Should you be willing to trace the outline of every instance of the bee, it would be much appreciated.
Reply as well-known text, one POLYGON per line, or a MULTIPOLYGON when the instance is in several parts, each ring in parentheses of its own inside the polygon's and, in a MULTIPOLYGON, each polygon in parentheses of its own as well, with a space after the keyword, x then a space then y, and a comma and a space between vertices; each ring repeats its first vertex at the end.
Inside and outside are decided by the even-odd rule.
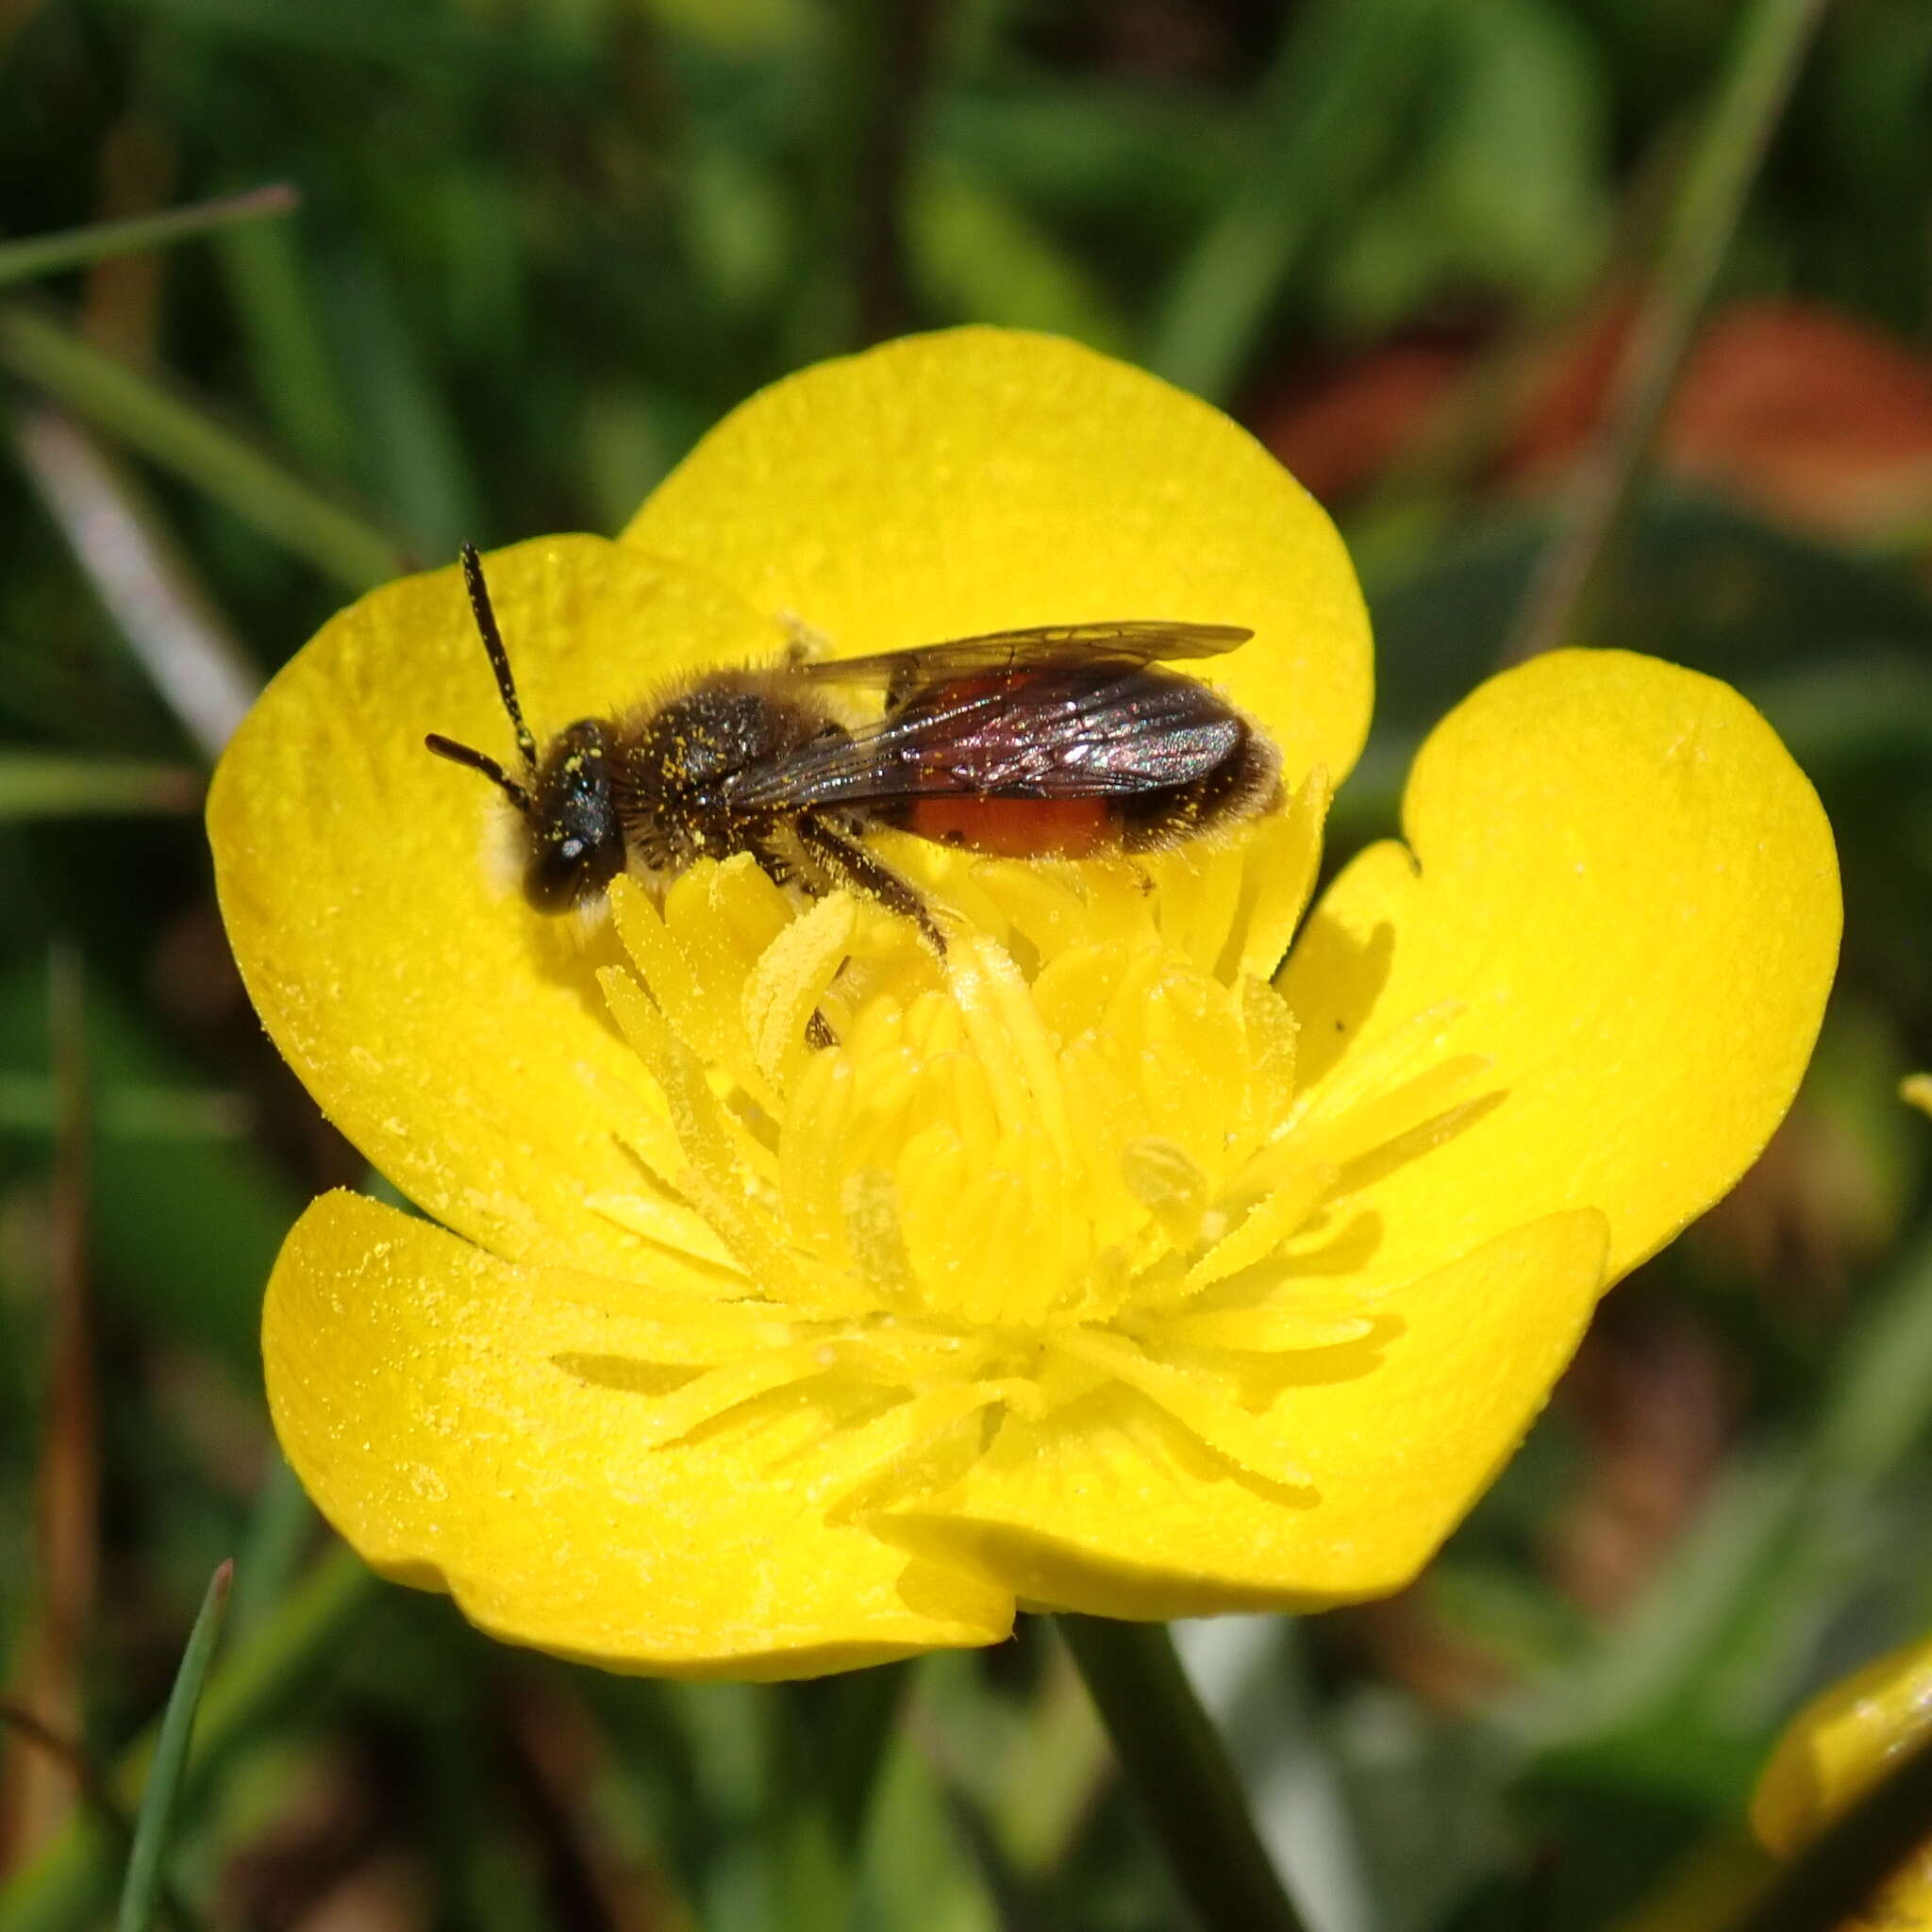
POLYGON ((701 859, 749 854, 773 879, 818 894, 843 886, 909 919, 939 955, 945 940, 922 894, 863 842, 871 829, 892 826, 943 845, 1001 857, 1071 858, 1155 851, 1263 814, 1281 797, 1279 754, 1258 726, 1199 680, 1159 668, 1161 661, 1223 655, 1253 636, 1241 626, 1148 620, 1014 629, 877 655, 706 671, 620 715, 568 723, 541 750, 525 721, 477 553, 465 545, 461 562, 474 616, 518 750, 514 774, 487 753, 432 732, 424 741, 431 753, 480 774, 503 792, 523 820, 525 896, 536 910, 554 915, 594 901, 620 871, 669 878, 701 859), (876 705, 877 715, 857 724, 845 721, 860 698, 876 705))

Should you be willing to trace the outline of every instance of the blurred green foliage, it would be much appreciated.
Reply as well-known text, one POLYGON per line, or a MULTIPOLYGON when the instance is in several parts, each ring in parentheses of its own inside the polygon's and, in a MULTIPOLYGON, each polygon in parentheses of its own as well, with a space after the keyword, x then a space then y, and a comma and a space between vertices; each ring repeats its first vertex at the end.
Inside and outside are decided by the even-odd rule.
MULTIPOLYGON (((438 1602, 380 1589, 323 1541, 267 1439, 252 1339, 262 1277, 301 1199, 360 1174, 262 1042, 225 958, 182 771, 205 763, 229 709, 354 590, 398 568, 546 529, 612 529, 708 423, 762 381, 880 332, 974 319, 1056 329, 1142 361, 1233 408, 1333 497, 1370 589, 1380 647, 1377 734, 1333 822, 1334 858, 1396 827, 1401 776, 1420 734, 1492 667, 1549 528, 1561 409, 1534 380, 1611 316, 1644 259, 1740 12, 1730 0, 0 0, 0 244, 285 180, 300 209, 0 289, 0 1677, 34 1683, 49 1594, 34 1511, 56 1461, 97 1480, 70 1737, 123 1809, 212 1566, 241 1556, 231 1640, 211 1681, 169 1869, 196 1923, 212 1926, 1065 1928, 1124 1932, 1172 1924, 1179 1908, 1108 1774, 1105 1741, 1046 1632, 1003 1650, 780 1690, 626 1682, 492 1649, 438 1602), (60 940, 84 961, 85 1128, 75 1127, 49 1039, 47 956, 60 940), (58 1402, 66 1309, 83 1305, 79 1419, 58 1402), (58 1235, 77 1209, 87 1233, 77 1274, 58 1235), (52 407, 88 434, 47 437, 52 407)), ((1925 1123, 1892 1104, 1898 1074, 1932 1060, 1932 12, 1919 0, 1848 0, 1830 14, 1728 254, 1718 302, 1834 317, 1845 350, 1801 387, 1876 358, 1894 386, 1793 483, 1820 434, 1802 399, 1646 488, 1591 632, 1729 677, 1763 706, 1821 788, 1840 836, 1848 894, 1847 964, 1814 1077, 1793 1120, 1733 1203, 1620 1291, 1531 1442, 1420 1587, 1396 1604, 1286 1628, 1237 1621, 1182 1633, 1324 1932, 1656 1924, 1750 1875, 1740 1805, 1775 1724, 1807 1687, 1932 1621, 1932 1239, 1925 1123)), ((100 1924, 119 1883, 115 1828, 87 1811, 30 1845, 24 1786, 66 1785, 22 1733, 0 1733, 0 1932, 100 1924)))

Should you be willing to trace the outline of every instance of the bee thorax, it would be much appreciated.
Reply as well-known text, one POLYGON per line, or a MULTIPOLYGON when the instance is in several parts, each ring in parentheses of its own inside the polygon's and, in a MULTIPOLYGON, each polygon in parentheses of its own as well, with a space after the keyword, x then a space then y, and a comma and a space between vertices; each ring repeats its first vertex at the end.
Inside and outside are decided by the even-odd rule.
POLYGON ((703 858, 719 858, 758 848, 769 828, 769 813, 743 813, 734 804, 729 782, 737 774, 767 766, 823 730, 825 720, 813 709, 774 692, 769 674, 736 672, 713 675, 631 721, 624 732, 616 782, 618 808, 634 859, 652 872, 675 873, 703 858))

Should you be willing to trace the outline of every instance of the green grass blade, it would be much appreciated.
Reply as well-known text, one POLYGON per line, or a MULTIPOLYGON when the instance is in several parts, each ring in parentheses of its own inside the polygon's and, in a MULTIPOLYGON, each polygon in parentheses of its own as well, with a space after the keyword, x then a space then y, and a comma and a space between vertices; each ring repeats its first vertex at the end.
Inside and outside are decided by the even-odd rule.
MULTIPOLYGON (((348 1641, 376 1596, 376 1578, 350 1550, 339 1547, 311 1569, 254 1634, 240 1643, 209 1682, 185 1781, 190 1797, 307 1691, 348 1641)), ((93 1932, 113 1898, 114 1844, 96 1824, 84 1820, 72 1824, 0 1887, 0 1932, 93 1932)), ((158 1737, 149 1732, 137 1740, 113 1768, 113 1790, 124 1805, 140 1796, 158 1750, 158 1737)))
POLYGON ((0 243, 0 288, 89 263, 108 257, 151 249, 233 225, 289 213, 298 205, 299 195, 292 186, 284 182, 140 218, 108 222, 0 243))
POLYGON ((861 1844, 880 1774, 910 1683, 909 1666, 896 1663, 845 1675, 783 1686, 768 1702, 771 1731, 767 1798, 769 1822, 764 1837, 770 1866, 774 1924, 794 1932, 846 1926, 852 1919, 861 1844))
POLYGON ((1769 1682, 1788 1682, 1811 1625, 1789 1621, 1790 1607, 1826 1600, 1850 1563, 1867 1560, 1855 1539, 1879 1487, 1896 1474, 1932 1423, 1932 1239, 1923 1238, 1904 1252, 1883 1281, 1871 1285, 1831 1366, 1807 1443, 1783 1442, 1737 1457, 1641 1600, 1575 1672, 1527 1692, 1505 1720, 1544 1749, 1724 1706, 1736 1674, 1754 1672, 1769 1682))
POLYGON ((209 251, 223 275, 250 374, 247 391, 282 447, 314 474, 357 475, 357 436, 341 368, 316 295, 324 276, 297 224, 252 224, 224 229, 209 251))
MULTIPOLYGON (((93 1130, 107 1138, 167 1142, 234 1141, 248 1134, 254 1117, 243 1097, 232 1092, 145 1083, 104 1087, 94 1097, 93 1130)), ((0 1132, 42 1138, 53 1134, 58 1113, 55 1083, 42 1076, 0 1071, 0 1132)))
POLYGON ((1740 18, 1731 55, 1673 208, 1662 258, 1630 333, 1601 429, 1573 473, 1560 524, 1525 598, 1504 656, 1513 663, 1570 641, 1580 618, 1585 621, 1636 491, 1640 476, 1756 179, 1825 9, 1826 0, 1757 0, 1740 18))
POLYGON ((116 1922, 117 1932, 150 1932, 160 1892, 163 1863, 169 1845, 169 1833, 202 1692, 218 1638, 233 1575, 233 1562, 224 1562, 214 1572, 190 1636, 163 1719, 139 1811, 116 1922))
POLYGON ((238 1584, 232 1604, 231 1624, 238 1639, 244 1639, 268 1623, 287 1594, 305 1548, 312 1540, 320 1518, 286 1457, 273 1453, 253 1508, 238 1571, 238 1584))
POLYGON ((1054 1619, 1113 1742, 1120 1772, 1140 1805, 1144 1824, 1165 1855, 1178 1888, 1208 1932, 1304 1932, 1305 1922, 1265 1847, 1224 1739, 1201 1704, 1164 1624, 1119 1621, 1061 1612, 1054 1619))
POLYGON ((151 762, 97 758, 58 754, 19 752, 0 755, 0 824, 55 818, 192 812, 199 808, 203 791, 201 775, 184 767, 151 762))
POLYGON ((406 566, 399 547, 386 535, 287 471, 279 463, 167 389, 23 305, 0 307, 0 365, 210 496, 238 517, 344 586, 358 591, 400 574, 406 566))
POLYGON ((1432 22, 1442 0, 1324 0, 1299 18, 1262 89, 1242 174, 1183 262, 1153 322, 1144 360, 1152 371, 1213 401, 1224 403, 1238 387, 1280 293, 1327 212, 1343 205, 1377 166, 1402 125, 1401 109, 1427 65, 1432 22))
POLYGON ((350 401, 360 451, 365 453, 367 487, 415 555, 441 559, 484 527, 484 512, 466 467, 463 441, 448 385, 410 318, 392 277, 373 246, 345 249, 329 261, 325 303, 334 339, 355 376, 350 401))

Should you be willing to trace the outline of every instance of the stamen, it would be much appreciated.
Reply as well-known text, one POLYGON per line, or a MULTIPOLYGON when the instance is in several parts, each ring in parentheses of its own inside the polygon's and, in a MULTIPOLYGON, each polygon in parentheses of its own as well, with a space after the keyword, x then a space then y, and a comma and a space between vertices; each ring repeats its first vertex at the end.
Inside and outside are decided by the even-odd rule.
POLYGON ((1278 1124, 1289 1118, 1293 1097, 1300 1028, 1291 1008, 1270 984, 1250 974, 1241 980, 1241 1014, 1249 1069, 1249 1083, 1239 1132, 1241 1140, 1257 1144, 1269 1139, 1278 1124))
POLYGON ((954 1246, 955 1216, 971 1174, 984 1166, 972 1158, 960 1135, 950 1126, 935 1124, 911 1139, 903 1151, 897 1168, 900 1220, 909 1261, 928 1307, 940 1310, 957 1306, 959 1280, 967 1271, 968 1261, 954 1246))
POLYGON ((1342 1167, 1402 1135, 1426 1124, 1463 1098, 1471 1082, 1486 1071, 1491 1062, 1485 1055, 1456 1056, 1424 1071, 1389 1091, 1364 1099, 1331 1114, 1324 1110, 1293 1137, 1306 1151, 1342 1167))
POLYGON ((1154 1133, 1176 1141, 1206 1170, 1217 1169, 1224 1158, 1228 1123, 1239 1116, 1247 1083, 1245 1041, 1235 1001, 1229 990, 1203 976, 1170 970, 1151 988, 1140 1017, 1138 1050, 1132 1061, 1154 1133))
POLYGON ((1334 1117, 1375 1095, 1386 1092, 1440 1059, 1450 1032, 1468 1009, 1463 1002, 1449 999, 1417 1012, 1387 1033, 1321 1089, 1307 1095, 1284 1124, 1285 1130, 1297 1126, 1317 1107, 1324 1116, 1334 1117))
POLYGON ((1160 1330, 1162 1341, 1170 1346, 1274 1355, 1328 1348, 1360 1340, 1374 1331, 1374 1320, 1365 1315, 1313 1315, 1289 1306, 1263 1306, 1255 1307, 1182 1313, 1172 1318, 1160 1330))
POLYGON ((810 1342, 749 1355, 706 1373, 668 1395, 641 1403, 635 1422, 636 1441, 642 1446, 666 1446, 754 1400, 789 1384, 819 1376, 837 1364, 836 1351, 822 1343, 810 1342))
POLYGON ((1049 958, 1089 933, 1090 920, 1087 904, 1069 878, 1057 868, 1011 863, 984 866, 980 881, 992 902, 1041 956, 1049 958))
POLYGON ((1197 1239, 1208 1199, 1208 1178, 1181 1147, 1164 1138, 1150 1136, 1133 1140, 1121 1151, 1121 1170, 1129 1191, 1153 1213, 1175 1249, 1189 1250, 1197 1239))
POLYGON ((1249 1474, 1278 1487, 1305 1489, 1313 1487, 1307 1474, 1283 1455, 1280 1446, 1257 1421, 1218 1391, 1200 1383, 1184 1371, 1149 1359, 1125 1339, 1084 1329, 1061 1341, 1058 1346, 1075 1358, 1098 1368, 1148 1397, 1208 1448, 1249 1474))
POLYGON ((675 1032, 706 1064, 728 1066, 755 1101, 769 1112, 777 1112, 777 1099, 761 1073, 751 1064, 753 1057, 737 1021, 736 1006, 722 995, 735 976, 720 973, 715 958, 710 963, 713 976, 708 979, 651 900, 626 878, 613 881, 609 900, 619 937, 642 976, 645 987, 675 1032))
POLYGON ((1228 1234, 1213 1244, 1190 1270, 1183 1284, 1189 1296, 1233 1275, 1274 1252, 1303 1226, 1336 1183, 1339 1170, 1328 1164, 1313 1161, 1264 1196, 1228 1234))
POLYGON ((1142 951, 1158 940, 1151 899, 1151 882, 1145 869, 1123 859, 1091 867, 1084 882, 1087 903, 1086 937, 1091 944, 1121 955, 1142 951))
POLYGON ((741 1005, 744 1026, 758 1063, 774 1088, 783 1092, 804 1064, 816 1059, 805 1043, 808 1024, 850 948, 855 924, 855 901, 847 894, 840 894, 819 901, 782 929, 745 978, 741 1005))
POLYGON ((1218 962, 1217 976, 1232 982, 1242 976, 1270 980, 1285 958, 1314 888, 1320 867, 1323 828, 1331 798, 1327 771, 1313 767, 1284 810, 1259 824, 1246 848, 1243 906, 1230 924, 1227 947, 1218 962))
POLYGON ((942 1055, 956 1055, 967 1043, 964 1024, 959 1008, 950 997, 935 989, 920 993, 906 1010, 906 1038, 916 1052, 929 1060, 942 1055))
MULTIPOLYGON (((674 1037, 662 1014, 630 977, 617 969, 606 969, 598 975, 614 1016, 662 1088, 680 1143, 691 1165, 688 1175, 679 1177, 680 1191, 692 1200, 740 1263, 772 1293, 803 1306, 823 1304, 837 1278, 822 1273, 808 1286, 798 1255, 776 1239, 750 1191, 749 1178, 734 1146, 730 1124, 704 1078, 703 1070, 689 1049, 674 1037)), ((830 1292, 831 1301, 854 1307, 864 1306, 856 1283, 848 1293, 830 1292)))
POLYGON ((997 1164, 968 1186, 955 1201, 950 1218, 949 1244, 957 1255, 975 1257, 975 1266, 956 1270, 954 1294, 947 1300, 946 1310, 977 1326, 1040 1319, 1049 1299, 1027 1293, 1038 1275, 1037 1257, 1031 1250, 1027 1191, 1023 1174, 997 1164))
POLYGON ((586 1206, 622 1228, 698 1261, 711 1264, 742 1280, 736 1259, 708 1223, 688 1207, 661 1195, 606 1193, 588 1196, 586 1206))
POLYGON ((1230 936, 1231 924, 1241 897, 1244 870, 1241 849, 1196 844, 1160 855, 1151 864, 1158 884, 1158 924, 1162 940, 1187 958, 1197 972, 1211 974, 1230 936))
POLYGON ((913 1275, 899 1218, 896 1191, 891 1175, 869 1167, 848 1175, 841 1191, 847 1248, 857 1270, 883 1305, 907 1309, 915 1302, 913 1275))
POLYGON ((1071 1139, 1053 1045, 1025 986, 1010 959, 979 936, 968 934, 949 948, 948 980, 971 1042, 988 1076, 1000 1121, 1010 1129, 1041 1123, 1060 1158, 1070 1153, 1071 1139))
POLYGON ((983 1411, 1003 1400, 998 1384, 960 1384, 926 1391, 848 1432, 826 1499, 828 1523, 850 1523, 934 1490, 977 1457, 983 1411), (957 1472, 946 1464, 949 1446, 963 1467, 957 1472), (970 1443, 963 1436, 968 1427, 974 1432, 970 1443))
POLYGON ((835 1254, 842 1229, 839 1189, 856 1101, 856 1083, 850 1057, 840 1050, 815 1054, 806 1064, 792 1091, 779 1143, 779 1186, 782 1204, 795 1241, 817 1255, 835 1254))
POLYGON ((1104 1241, 1121 1240, 1141 1218, 1135 1209, 1145 1205, 1132 1192, 1122 1167, 1124 1147, 1149 1136, 1150 1124, 1140 1095, 1127 1083, 1098 1038, 1076 1041, 1061 1057, 1063 1086, 1081 1164, 1080 1177, 1098 1229, 1105 1228, 1104 1241))

